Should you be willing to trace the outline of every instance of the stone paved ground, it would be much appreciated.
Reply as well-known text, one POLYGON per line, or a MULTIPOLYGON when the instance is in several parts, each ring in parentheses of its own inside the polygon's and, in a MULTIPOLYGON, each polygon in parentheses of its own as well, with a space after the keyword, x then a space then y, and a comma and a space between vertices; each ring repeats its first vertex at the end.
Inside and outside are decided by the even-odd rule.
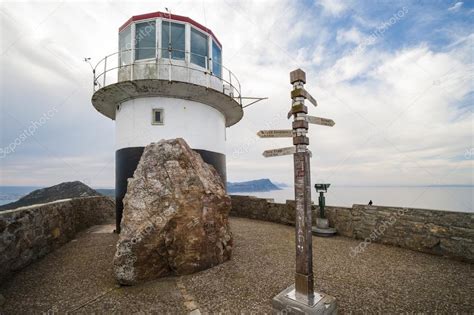
MULTIPOLYGON (((79 313, 153 313, 182 314, 197 308, 202 312, 257 313, 270 313, 270 299, 292 283, 294 263, 294 228, 266 222, 232 218, 231 225, 234 235, 234 257, 231 261, 206 271, 184 277, 171 277, 146 283, 133 287, 118 287, 114 281, 111 264, 117 236, 109 233, 110 228, 90 230, 79 235, 76 240, 71 242, 20 272, 11 280, 0 285, 0 293, 5 296, 6 302, 0 312, 7 314, 37 313, 49 311, 79 313)), ((317 290, 333 295, 338 299, 340 313, 435 313, 474 313, 474 272, 473 265, 390 246, 372 244, 361 254, 354 258, 349 257, 350 248, 358 245, 357 241, 343 237, 327 238, 314 238, 315 283, 317 290)))

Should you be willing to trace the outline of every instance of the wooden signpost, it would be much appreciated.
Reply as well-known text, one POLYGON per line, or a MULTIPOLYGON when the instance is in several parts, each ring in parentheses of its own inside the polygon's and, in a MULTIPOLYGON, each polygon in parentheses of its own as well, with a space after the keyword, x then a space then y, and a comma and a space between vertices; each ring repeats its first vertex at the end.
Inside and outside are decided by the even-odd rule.
POLYGON ((298 69, 290 73, 290 81, 293 86, 291 94, 292 106, 287 118, 294 117, 291 130, 261 130, 257 134, 261 138, 292 137, 294 147, 290 147, 263 151, 263 157, 272 157, 293 154, 294 162, 294 178, 296 213, 295 220, 296 240, 296 261, 295 284, 282 291, 273 299, 272 304, 275 311, 280 312, 285 311, 289 314, 295 313, 320 314, 330 314, 337 311, 335 299, 329 295, 314 292, 313 274, 312 233, 311 191, 310 162, 311 153, 308 148, 309 140, 307 136, 309 123, 331 127, 335 124, 333 120, 319 117, 307 116, 308 108, 304 105, 305 99, 317 107, 317 101, 303 88, 306 81, 305 71, 298 69))

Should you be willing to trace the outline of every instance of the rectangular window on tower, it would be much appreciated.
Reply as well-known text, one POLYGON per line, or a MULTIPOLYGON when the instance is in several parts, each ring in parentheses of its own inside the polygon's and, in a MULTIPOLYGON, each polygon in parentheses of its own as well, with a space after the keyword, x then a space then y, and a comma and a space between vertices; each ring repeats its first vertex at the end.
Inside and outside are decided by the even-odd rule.
POLYGON ((204 34, 197 30, 193 28, 191 30, 191 62, 204 68, 207 66, 206 60, 208 57, 208 37, 204 34))
POLYGON ((156 30, 155 21, 147 21, 149 22, 137 23, 135 26, 135 60, 146 59, 151 58, 155 58, 156 54, 156 30))
POLYGON ((156 109, 156 108, 152 110, 152 124, 155 125, 160 125, 164 124, 164 110, 162 109, 156 109))
POLYGON ((172 23, 168 21, 162 21, 162 54, 163 58, 171 58, 173 59, 184 60, 185 56, 185 25, 177 23, 172 23))
POLYGON ((217 45, 215 41, 213 39, 212 44, 212 67, 214 75, 220 78, 222 78, 222 61, 221 48, 217 45))

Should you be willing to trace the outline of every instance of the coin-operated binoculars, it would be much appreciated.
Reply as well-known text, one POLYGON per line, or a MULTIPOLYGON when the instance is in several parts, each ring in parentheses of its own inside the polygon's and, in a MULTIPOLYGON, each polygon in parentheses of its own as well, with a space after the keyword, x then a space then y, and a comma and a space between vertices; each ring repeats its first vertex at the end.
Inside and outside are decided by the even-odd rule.
POLYGON ((325 197, 324 193, 326 193, 328 188, 329 188, 330 184, 315 184, 315 188, 319 195, 319 205, 320 213, 319 211, 320 216, 316 218, 316 226, 311 229, 314 235, 326 237, 335 235, 337 231, 333 228, 329 227, 329 222, 325 215, 325 197))

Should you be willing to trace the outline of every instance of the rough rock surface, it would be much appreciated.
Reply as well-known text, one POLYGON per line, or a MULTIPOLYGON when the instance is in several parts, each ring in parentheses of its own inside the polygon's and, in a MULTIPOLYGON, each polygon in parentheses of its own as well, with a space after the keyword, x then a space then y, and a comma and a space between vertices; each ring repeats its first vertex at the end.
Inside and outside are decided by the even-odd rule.
POLYGON ((117 280, 122 284, 130 285, 142 281, 156 278, 171 274, 189 274, 212 267, 230 259, 232 248, 232 238, 228 221, 231 204, 230 198, 226 193, 222 180, 214 168, 203 161, 200 155, 191 150, 184 140, 179 138, 150 144, 146 147, 132 179, 129 179, 127 193, 124 199, 124 211, 122 221, 122 228, 114 260, 114 269, 117 280))

